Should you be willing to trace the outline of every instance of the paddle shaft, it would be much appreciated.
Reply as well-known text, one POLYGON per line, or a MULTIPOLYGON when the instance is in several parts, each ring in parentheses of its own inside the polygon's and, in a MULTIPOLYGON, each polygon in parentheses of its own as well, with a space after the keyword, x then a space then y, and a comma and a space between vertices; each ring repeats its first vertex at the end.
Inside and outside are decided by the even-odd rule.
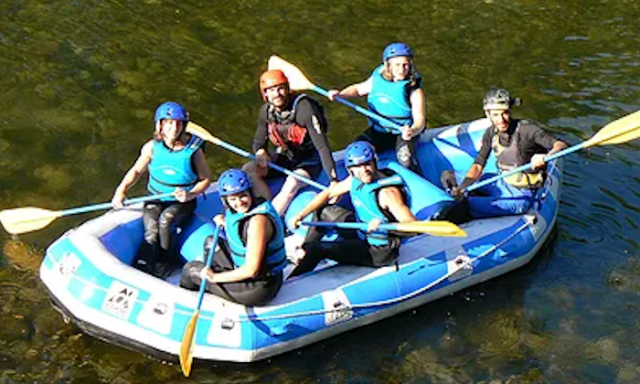
MULTIPOLYGON (((193 314, 185 329, 179 352, 179 359, 182 371, 185 377, 189 376, 191 371, 193 359, 193 354, 192 347, 194 343, 194 339, 201 307, 203 302, 207 280, 204 277, 201 281, 198 293, 198 302, 193 314)), ((205 261, 205 267, 210 267, 214 256, 219 236, 220 226, 216 225, 213 236, 213 240, 205 261)))
MULTIPOLYGON (((390 125, 394 128, 395 133, 400 133, 402 129, 402 125, 370 111, 369 110, 358 105, 350 102, 343 98, 335 95, 334 100, 339 102, 376 121, 390 125)), ((313 84, 312 90, 327 97, 329 97, 328 91, 313 84)))
MULTIPOLYGON (((111 202, 107 203, 103 203, 87 206, 68 209, 60 211, 60 216, 65 216, 88 212, 90 212, 112 208, 113 206, 111 202)), ((169 197, 173 195, 173 193, 166 193, 164 194, 154 195, 128 199, 123 202, 124 205, 129 205, 149 201, 157 200, 161 198, 169 197)))
MULTIPOLYGON (((490 184, 502 179, 518 173, 528 171, 533 169, 532 163, 528 163, 507 172, 505 172, 485 180, 475 183, 464 190, 469 192, 490 184)), ((544 158, 545 162, 548 162, 564 156, 575 152, 591 145, 592 144, 589 140, 584 142, 576 145, 562 150, 555 153, 544 158)))
MULTIPOLYGON (((327 227, 347 229, 354 229, 367 231, 368 227, 368 223, 352 222, 302 222, 299 224, 303 225, 319 227, 327 227)), ((397 223, 383 223, 378 226, 379 231, 380 230, 388 231, 397 230, 397 223)))
MULTIPOLYGON (((213 236, 213 240, 211 244, 211 247, 207 256, 206 264, 207 268, 211 266, 213 258, 218 241, 220 229, 220 226, 216 225, 213 236)), ((198 303, 196 309, 198 312, 200 309, 204 298, 204 294, 207 280, 206 279, 202 279, 199 290, 198 295, 198 303)))
MULTIPOLYGON (((207 137, 200 137, 212 143, 237 154, 255 161, 256 157, 255 155, 249 152, 224 141, 212 135, 207 130, 207 137)), ((327 187, 310 179, 271 162, 268 162, 268 166, 276 170, 314 187, 320 190, 325 190, 327 187)), ((198 128, 190 132, 197 135, 198 128)), ((203 130, 203 128, 193 123, 189 123, 203 130)))

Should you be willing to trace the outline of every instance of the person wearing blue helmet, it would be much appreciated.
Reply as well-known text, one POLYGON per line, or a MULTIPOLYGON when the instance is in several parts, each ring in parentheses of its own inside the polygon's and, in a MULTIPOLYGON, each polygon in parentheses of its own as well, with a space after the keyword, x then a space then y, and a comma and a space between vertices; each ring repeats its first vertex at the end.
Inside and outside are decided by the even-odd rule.
POLYGON ((415 149, 417 138, 426 126, 426 105, 421 76, 416 72, 413 61, 414 54, 407 44, 401 43, 391 43, 383 51, 383 63, 375 69, 368 79, 362 82, 350 85, 341 90, 329 90, 329 99, 334 100, 336 96, 343 98, 352 98, 366 95, 370 111, 395 122, 403 127, 400 133, 391 126, 383 122, 369 119, 369 128, 362 133, 356 140, 363 140, 371 142, 379 152, 395 148, 396 153, 399 163, 417 173, 421 172, 415 149))
POLYGON ((313 212, 319 221, 346 222, 368 222, 368 231, 339 231, 344 240, 333 242, 320 242, 323 235, 322 229, 314 227, 310 228, 302 248, 298 253, 298 265, 292 273, 292 277, 313 270, 322 259, 328 258, 344 264, 378 267, 390 264, 397 258, 400 245, 399 237, 378 229, 379 225, 386 222, 409 222, 417 220, 405 202, 401 180, 396 177, 388 177, 377 168, 377 155, 374 147, 367 141, 355 141, 346 148, 344 161, 349 173, 347 178, 321 192, 300 212, 291 219, 291 227, 297 227, 302 219, 313 212), (338 205, 326 205, 331 200, 336 199, 348 192, 356 213, 350 211, 338 205))
MULTIPOLYGON (((284 246, 284 223, 269 201, 254 196, 251 182, 247 174, 238 169, 229 169, 222 174, 218 180, 218 189, 226 210, 224 215, 220 214, 213 218, 217 225, 225 227, 226 239, 220 239, 220 248, 215 252, 211 267, 206 267, 202 261, 189 262, 183 268, 181 279, 181 286, 189 289, 198 290, 202 279, 207 279, 206 290, 215 295, 234 302, 249 306, 261 305, 274 298, 281 286, 283 278, 283 270, 286 264, 286 256, 284 246)), ((212 236, 205 241, 204 254, 208 255, 212 242, 212 236)))
POLYGON ((155 127, 153 138, 144 145, 138 158, 117 187, 112 198, 113 208, 121 208, 126 197, 126 193, 140 178, 147 171, 149 175, 147 190, 153 195, 173 194, 169 197, 164 197, 145 203, 143 212, 143 220, 145 231, 143 244, 135 261, 135 266, 146 272, 163 276, 174 261, 169 255, 171 241, 176 227, 185 222, 192 214, 196 207, 196 197, 205 192, 210 183, 209 169, 202 148, 203 140, 186 132, 186 126, 189 120, 188 112, 177 102, 165 102, 157 108, 154 119, 155 127))

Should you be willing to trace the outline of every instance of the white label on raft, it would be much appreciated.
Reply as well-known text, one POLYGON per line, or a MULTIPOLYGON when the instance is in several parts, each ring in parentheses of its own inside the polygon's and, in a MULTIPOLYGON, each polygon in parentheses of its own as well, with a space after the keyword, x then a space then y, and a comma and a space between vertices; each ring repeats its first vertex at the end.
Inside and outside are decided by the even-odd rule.
POLYGON ((224 308, 220 308, 215 311, 212 322, 207 338, 207 343, 209 344, 237 348, 241 346, 241 335, 242 324, 239 320, 238 316, 234 314, 225 313, 224 308))
POLYGON ((169 334, 171 330, 174 313, 174 302, 167 300, 168 295, 162 295, 158 293, 152 295, 144 305, 137 319, 137 323, 145 327, 153 330, 165 335, 169 334))
POLYGON ((458 246, 447 250, 446 252, 447 266, 447 273, 450 274, 449 279, 452 282, 473 274, 473 268, 472 264, 467 261, 469 261, 469 257, 467 253, 462 246, 458 246))
POLYGON ((124 284, 118 281, 113 281, 102 305, 102 311, 109 313, 124 320, 128 320, 138 296, 138 289, 132 287, 124 284))
POLYGON ((351 319, 353 317, 353 313, 351 309, 351 304, 343 290, 334 290, 325 292, 321 295, 324 303, 325 315, 325 325, 332 325, 351 319))
POLYGON ((54 266, 54 271, 58 273, 58 279, 62 284, 63 286, 67 286, 71 278, 82 263, 80 259, 72 252, 68 252, 63 255, 61 260, 54 266))
POLYGON ((535 241, 538 242, 544 233, 548 226, 546 221, 543 216, 538 213, 540 212, 535 212, 535 215, 525 215, 529 217, 526 218, 532 221, 530 229, 535 241))

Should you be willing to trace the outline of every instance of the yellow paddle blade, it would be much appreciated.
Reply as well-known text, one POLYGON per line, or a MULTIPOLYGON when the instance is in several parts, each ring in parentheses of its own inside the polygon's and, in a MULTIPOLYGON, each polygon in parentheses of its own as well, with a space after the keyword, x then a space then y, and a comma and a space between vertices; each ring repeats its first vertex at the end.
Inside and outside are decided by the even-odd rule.
POLYGON ((192 349, 197 322, 199 314, 199 310, 196 310, 193 315, 186 327, 182 341, 179 353, 179 358, 182 371, 185 377, 189 377, 191 371, 193 359, 192 349))
POLYGON ((636 139, 640 137, 640 110, 609 123, 599 131, 590 139, 586 142, 585 147, 588 147, 594 145, 608 145, 624 143, 636 139))
POLYGON ((187 132, 199 137, 204 140, 212 143, 220 146, 221 140, 214 136, 208 131, 204 128, 193 122, 188 122, 186 130, 187 132))
POLYGON ((290 89, 295 91, 302 90, 308 90, 312 89, 316 86, 308 80, 301 70, 294 65, 275 55, 272 55, 268 61, 268 70, 281 70, 285 74, 289 81, 290 89))
POLYGON ((32 207, 24 207, 22 208, 18 208, 0 211, 0 221, 7 232, 11 234, 19 234, 38 230, 44 228, 57 218, 62 216, 62 211, 52 211, 40 208, 32 207))
POLYGON ((405 232, 424 233, 436 236, 467 237, 466 232, 456 225, 447 221, 414 221, 416 222, 402 223, 398 223, 394 224, 395 230, 405 232))

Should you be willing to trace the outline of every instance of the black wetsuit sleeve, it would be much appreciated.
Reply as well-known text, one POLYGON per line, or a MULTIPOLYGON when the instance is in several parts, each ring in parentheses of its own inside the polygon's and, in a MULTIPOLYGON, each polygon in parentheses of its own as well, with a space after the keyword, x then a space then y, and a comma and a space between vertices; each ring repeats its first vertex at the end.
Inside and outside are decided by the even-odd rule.
POLYGON ((491 151, 492 137, 494 133, 494 128, 493 126, 486 130, 482 138, 481 148, 476 157, 473 163, 478 165, 484 167, 489 157, 491 151))
POLYGON ((258 115, 257 128, 255 132, 252 144, 252 149, 253 153, 257 152, 260 149, 265 149, 266 151, 268 136, 268 131, 267 108, 267 104, 264 104, 260 109, 258 115))
POLYGON ((544 148, 547 150, 551 150, 557 140, 556 138, 544 129, 539 125, 529 124, 526 134, 530 141, 535 143, 539 146, 544 148))
POLYGON ((330 180, 337 179, 337 174, 335 170, 335 164, 332 155, 330 146, 326 135, 327 129, 327 123, 324 114, 317 105, 306 99, 303 99, 298 102, 296 113, 296 123, 301 126, 306 128, 309 136, 312 142, 319 154, 322 163, 323 169, 328 176, 330 180))

